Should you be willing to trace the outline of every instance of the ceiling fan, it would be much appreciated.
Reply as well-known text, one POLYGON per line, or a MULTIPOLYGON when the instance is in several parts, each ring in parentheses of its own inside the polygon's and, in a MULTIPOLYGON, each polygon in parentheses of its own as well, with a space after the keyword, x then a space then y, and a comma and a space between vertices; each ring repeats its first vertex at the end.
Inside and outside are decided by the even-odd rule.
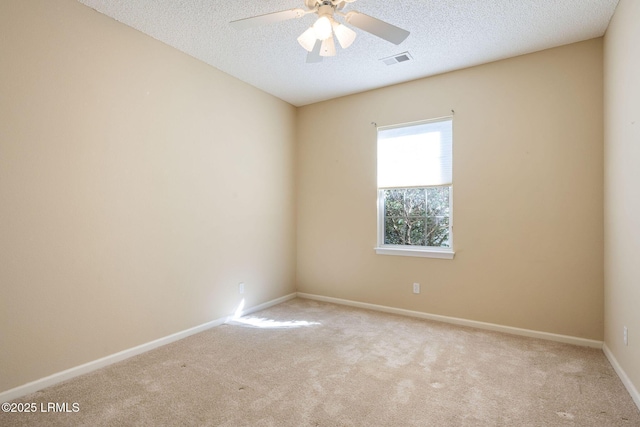
POLYGON ((341 12, 347 4, 352 3, 357 0, 304 0, 307 10, 298 8, 251 17, 230 22, 231 26, 240 30, 301 17, 313 13, 317 14, 318 18, 313 25, 298 37, 299 44, 308 51, 306 63, 320 62, 324 56, 335 56, 336 52, 334 40, 334 34, 343 50, 347 48, 355 41, 356 33, 351 29, 336 21, 335 17, 339 15, 347 23, 397 45, 406 39, 410 33, 403 29, 365 14, 355 11, 350 11, 346 13, 341 12))

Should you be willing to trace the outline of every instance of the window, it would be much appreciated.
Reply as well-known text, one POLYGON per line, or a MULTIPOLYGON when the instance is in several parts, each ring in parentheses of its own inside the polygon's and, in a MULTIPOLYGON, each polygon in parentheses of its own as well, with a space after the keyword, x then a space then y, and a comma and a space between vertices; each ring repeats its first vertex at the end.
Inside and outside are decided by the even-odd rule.
POLYGON ((378 245, 376 249, 377 254, 433 257, 453 259, 452 210, 452 118, 447 118, 378 128, 377 153, 378 197, 378 245))

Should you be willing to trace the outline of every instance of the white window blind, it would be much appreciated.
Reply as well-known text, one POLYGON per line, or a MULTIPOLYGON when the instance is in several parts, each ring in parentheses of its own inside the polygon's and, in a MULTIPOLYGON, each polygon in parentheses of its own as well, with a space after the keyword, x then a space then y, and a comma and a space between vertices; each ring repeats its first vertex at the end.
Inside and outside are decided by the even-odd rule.
POLYGON ((379 127, 378 132, 378 168, 377 172, 378 180, 378 188, 411 187, 419 187, 449 185, 452 183, 452 121, 449 117, 441 120, 389 127, 379 127))

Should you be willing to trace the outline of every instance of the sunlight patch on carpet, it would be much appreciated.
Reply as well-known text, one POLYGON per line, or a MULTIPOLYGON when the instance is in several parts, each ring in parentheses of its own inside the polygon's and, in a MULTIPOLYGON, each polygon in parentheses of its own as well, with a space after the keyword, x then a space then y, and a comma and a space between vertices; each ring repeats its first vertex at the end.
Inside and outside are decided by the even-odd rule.
POLYGON ((227 319, 226 324, 244 326, 258 328, 273 329, 296 328, 312 326, 322 324, 319 322, 313 322, 301 320, 294 320, 284 321, 252 316, 243 316, 243 312, 245 305, 245 299, 243 298, 232 316, 227 319))
POLYGON ((259 328, 267 328, 271 329, 280 328, 293 328, 306 327, 315 325, 319 325, 322 323, 300 320, 282 321, 256 317, 249 316, 231 319, 226 323, 229 324, 259 328))

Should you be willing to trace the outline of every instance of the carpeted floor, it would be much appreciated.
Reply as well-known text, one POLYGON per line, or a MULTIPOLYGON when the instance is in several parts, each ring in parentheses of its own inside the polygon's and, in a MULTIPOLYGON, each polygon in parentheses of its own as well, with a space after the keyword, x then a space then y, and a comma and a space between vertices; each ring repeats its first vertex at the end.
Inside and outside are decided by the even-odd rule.
POLYGON ((15 402, 37 404, 37 413, 0 413, 1 426, 164 426, 480 426, 640 426, 640 412, 600 350, 480 330, 301 299, 295 299, 266 310, 21 398, 15 402), (69 412, 40 411, 51 403, 67 403, 69 412))

